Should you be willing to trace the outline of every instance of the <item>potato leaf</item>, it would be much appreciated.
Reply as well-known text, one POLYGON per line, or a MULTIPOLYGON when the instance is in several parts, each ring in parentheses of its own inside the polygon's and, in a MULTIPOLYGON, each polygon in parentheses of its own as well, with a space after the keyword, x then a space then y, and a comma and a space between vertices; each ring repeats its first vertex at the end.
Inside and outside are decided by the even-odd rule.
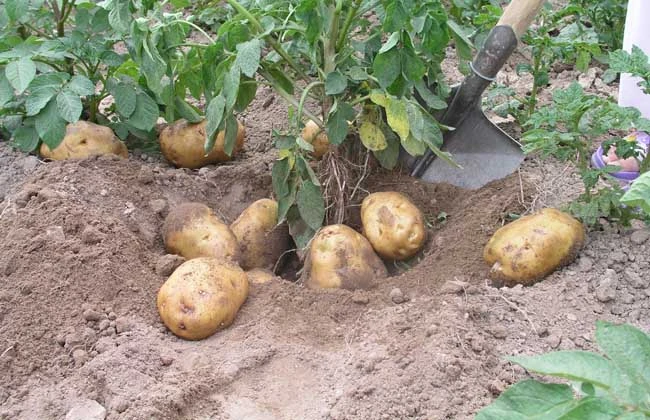
POLYGON ((400 137, 404 141, 409 137, 410 131, 410 126, 407 111, 406 103, 404 99, 398 99, 391 96, 387 97, 386 115, 388 124, 400 137))
POLYGON ((639 207, 646 215, 650 215, 650 171, 643 174, 632 183, 629 189, 620 199, 621 203, 627 206, 634 207, 639 207))
POLYGON ((272 170, 272 183, 273 189, 277 197, 280 198, 287 196, 289 193, 289 188, 287 184, 287 181, 289 177, 291 168, 290 166, 289 157, 275 161, 272 170))
POLYGON ((384 126, 381 127, 385 137, 387 143, 387 147, 382 150, 373 152, 375 156, 378 160, 382 167, 389 169, 393 169, 398 162, 400 150, 400 142, 396 135, 391 130, 384 126))
POLYGON ((362 142, 366 148, 372 151, 377 151, 384 150, 387 146, 387 142, 383 132, 378 126, 373 123, 369 121, 363 121, 359 129, 359 135, 362 142))
POLYGON ((349 104, 342 102, 336 102, 334 107, 330 111, 326 126, 328 138, 330 143, 336 145, 343 143, 349 131, 348 121, 354 120, 355 116, 354 109, 349 104))
POLYGON ((204 149, 205 153, 209 153, 214 146, 216 137, 224 119, 225 105, 225 99, 223 95, 218 95, 211 100, 206 109, 206 117, 207 121, 206 126, 206 143, 204 149))
POLYGON ((308 226, 315 231, 321 227, 325 214, 325 204, 321 192, 320 187, 309 181, 304 181, 296 196, 296 201, 299 211, 301 217, 308 226))
POLYGON ((254 77, 259 66, 261 54, 262 42, 258 39, 254 39, 249 41, 238 44, 236 48, 237 50, 237 55, 234 64, 243 74, 250 78, 254 77))
POLYGON ((139 92, 136 97, 136 105, 135 110, 128 120, 129 124, 138 129, 145 131, 151 130, 155 125, 159 116, 159 111, 157 103, 147 94, 143 92, 139 92))
POLYGON ((4 70, 0 70, 0 107, 4 106, 7 103, 13 98, 14 94, 13 88, 7 79, 4 70))
POLYGON ((137 97, 135 87, 127 83, 116 83, 114 84, 109 84, 109 92, 113 97, 118 113, 124 117, 129 118, 134 113, 137 101, 137 97))
POLYGON ((224 151, 228 156, 232 156, 233 151, 236 145, 237 136, 238 132, 238 123, 236 118, 234 114, 229 113, 225 121, 225 130, 224 151))
POLYGON ((13 136, 13 141, 16 146, 21 150, 25 152, 29 152, 33 151, 37 148, 39 141, 39 135, 34 126, 22 126, 14 131, 13 136))
POLYGON ((66 122, 59 114, 57 107, 57 102, 55 98, 52 98, 40 113, 35 118, 35 127, 41 139, 52 149, 56 148, 60 144, 64 137, 65 133, 66 122))
POLYGON ((344 92, 347 86, 347 78, 337 71, 334 71, 327 74, 325 84, 325 90, 327 95, 336 95, 344 92))
POLYGON ((27 57, 23 57, 18 60, 10 62, 5 68, 5 75, 10 84, 17 92, 19 94, 23 93, 32 81, 36 75, 36 67, 33 61, 27 57))
POLYGON ((58 111, 60 116, 68 122, 73 123, 79 120, 83 107, 79 96, 69 90, 63 89, 56 97, 58 111))
POLYGON ((381 88, 386 89, 394 83, 401 73, 401 66, 400 53, 398 49, 394 48, 386 52, 377 55, 373 63, 373 75, 376 77, 381 88))

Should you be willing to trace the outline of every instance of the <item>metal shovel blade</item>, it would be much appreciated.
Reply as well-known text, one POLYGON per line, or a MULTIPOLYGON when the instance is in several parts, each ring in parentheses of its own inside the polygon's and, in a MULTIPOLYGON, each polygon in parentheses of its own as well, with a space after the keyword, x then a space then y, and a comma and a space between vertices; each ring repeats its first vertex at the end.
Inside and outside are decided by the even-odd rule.
POLYGON ((467 189, 477 189, 492 181, 506 177, 515 171, 525 159, 520 144, 489 120, 477 105, 471 109, 457 129, 449 132, 444 137, 443 150, 451 153, 452 159, 463 168, 458 168, 439 158, 434 159, 422 174, 420 178, 427 182, 438 183, 444 182, 467 189))

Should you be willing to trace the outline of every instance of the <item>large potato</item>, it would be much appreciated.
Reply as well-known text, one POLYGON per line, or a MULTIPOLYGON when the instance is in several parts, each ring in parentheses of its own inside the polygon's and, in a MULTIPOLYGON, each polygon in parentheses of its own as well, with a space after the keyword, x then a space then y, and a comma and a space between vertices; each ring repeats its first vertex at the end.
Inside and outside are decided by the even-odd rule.
POLYGON ((289 247, 290 239, 288 228, 285 222, 278 226, 278 205, 276 201, 269 199, 263 199, 256 201, 243 211, 240 215, 229 227, 237 238, 241 249, 240 265, 245 270, 256 268, 264 268, 272 271, 278 261, 289 247))
POLYGON ((248 279, 249 283, 254 284, 261 284, 268 283, 279 278, 270 271, 258 268, 256 268, 246 272, 248 279))
POLYGON ((303 278, 307 287, 314 288, 368 289, 375 286, 377 280, 387 276, 386 268, 381 260, 375 253, 366 238, 348 226, 339 224, 322 227, 312 240, 303 269, 303 278))
POLYGON ((381 257, 392 260, 403 260, 414 256, 424 245, 426 238, 426 232, 422 213, 406 196, 397 192, 377 192, 369 195, 363 200, 361 208, 361 217, 364 234, 372 245, 374 249, 381 257))
POLYGON ((222 329, 231 325, 239 309, 246 299, 248 295, 249 288, 247 276, 242 269, 233 263, 225 262, 212 258, 196 258, 187 261, 177 268, 159 290, 157 297, 157 307, 163 323, 177 336, 190 340, 199 340, 207 337, 222 329))
POLYGON ((64 139, 57 147, 52 150, 44 142, 40 148, 40 153, 42 157, 53 160, 76 159, 81 159, 93 156, 113 154, 124 158, 128 158, 128 151, 126 146, 113 132, 109 127, 104 126, 81 120, 67 125, 64 139))
POLYGON ((224 152, 225 138, 225 132, 221 131, 217 135, 214 146, 209 154, 205 155, 204 148, 206 137, 206 132, 207 120, 197 123, 192 124, 185 120, 181 119, 163 129, 159 136, 159 140, 161 151, 165 158, 177 167, 181 167, 193 169, 199 168, 210 164, 229 161, 242 149, 244 143, 245 133, 245 127, 238 120, 238 128, 236 144, 231 157, 224 152))
POLYGON ((484 259, 491 267, 490 276, 498 286, 504 285, 511 286, 518 284, 529 285, 543 278, 558 268, 572 261, 585 242, 585 234, 583 225, 571 216, 556 209, 548 208, 531 215, 525 216, 498 229, 487 243, 484 249, 484 259))
POLYGON ((200 203, 191 202, 182 204, 171 210, 165 219, 162 231, 164 242, 167 252, 180 255, 187 259, 202 257, 210 257, 238 262, 240 257, 240 250, 237 239, 228 226, 219 219, 209 207, 200 203))
POLYGON ((327 133, 320 128, 313 120, 309 120, 303 129, 301 135, 304 140, 313 146, 314 150, 311 154, 314 158, 319 159, 329 150, 330 145, 327 133))

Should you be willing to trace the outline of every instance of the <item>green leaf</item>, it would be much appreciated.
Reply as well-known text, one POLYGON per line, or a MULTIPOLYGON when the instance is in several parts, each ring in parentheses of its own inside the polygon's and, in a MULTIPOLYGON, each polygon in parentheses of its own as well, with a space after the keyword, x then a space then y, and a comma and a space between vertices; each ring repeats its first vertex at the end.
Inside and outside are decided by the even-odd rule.
POLYGON ((129 124, 138 129, 145 131, 149 131, 155 126, 159 116, 160 115, 158 105, 148 94, 142 92, 137 94, 136 99, 136 106, 134 111, 128 120, 129 124))
POLYGON ((222 125, 225 109, 225 99, 222 95, 218 95, 211 100, 206 109, 206 117, 207 121, 206 126, 206 134, 207 140, 204 151, 208 153, 212 150, 219 130, 222 125))
POLYGON ((453 37, 457 53, 460 58, 464 60, 472 60, 472 51, 473 45, 471 41, 466 34, 462 27, 452 20, 447 20, 447 24, 451 32, 452 37, 453 37))
POLYGON ((190 123, 195 123, 202 122, 203 118, 196 110, 196 109, 189 104, 184 100, 176 96, 174 99, 174 106, 180 117, 186 119, 190 123))
POLYGON ((349 104, 342 102, 336 102, 334 107, 330 111, 326 126, 327 133, 330 144, 339 145, 344 141, 349 131, 348 121, 352 121, 355 117, 355 111, 349 104))
POLYGON ((385 19, 383 23, 383 27, 384 31, 389 32, 397 31, 407 29, 409 18, 409 14, 401 0, 387 2, 389 3, 385 11, 385 19))
POLYGON ((5 69, 5 75, 7 79, 19 95, 27 88, 36 75, 36 67, 33 61, 27 57, 24 57, 19 60, 10 62, 5 69))
POLYGON ((310 228, 316 231, 322 226, 325 214, 325 204, 319 187, 310 181, 304 181, 301 188, 298 191, 296 198, 298 209, 301 217, 310 228))
POLYGON ((591 352, 577 351, 558 351, 545 354, 533 356, 528 356, 510 357, 509 360, 520 365, 530 371, 537 373, 559 377, 577 381, 588 382, 598 387, 609 390, 618 375, 618 373, 610 361, 599 355, 591 352))
POLYGON ((390 50, 396 46, 400 39, 400 33, 401 32, 397 31, 392 33, 384 45, 380 48, 378 52, 379 54, 384 53, 390 50))
POLYGON ((630 325, 618 325, 599 320, 596 325, 596 339, 599 346, 605 353, 617 368, 628 375, 633 381, 637 385, 642 388, 642 394, 645 394, 646 402, 650 391, 650 337, 642 331, 630 325))
POLYGON ((373 63, 373 75, 376 77, 381 88, 386 89, 401 75, 401 62, 400 51, 397 49, 392 49, 388 51, 377 55, 373 63))
POLYGON ((541 419, 559 419, 562 413, 566 412, 574 406, 573 393, 569 386, 557 384, 546 384, 533 380, 524 380, 512 386, 502 393, 497 400, 477 413, 476 420, 522 420, 536 418, 541 419), (556 414, 553 418, 550 413, 556 414))
POLYGON ((408 138, 410 133, 410 128, 406 104, 405 100, 389 96, 387 99, 387 105, 385 109, 386 111, 387 121, 389 125, 400 137, 402 141, 408 138))
POLYGON ((410 135, 405 138, 406 139, 401 139, 401 143, 404 148, 409 155, 414 156, 420 156, 424 154, 427 148, 425 143, 417 139, 414 136, 410 135))
POLYGON ((130 0, 112 0, 112 9, 110 9, 108 17, 110 25, 117 31, 122 33, 128 32, 131 21, 131 14, 129 8, 130 0))
POLYGON ((129 118, 134 113, 137 102, 137 95, 134 86, 127 83, 118 83, 111 86, 109 83, 109 92, 113 97, 116 106, 117 112, 125 118, 129 118))
POLYGON ((441 147, 443 142, 443 135, 437 123, 431 115, 423 111, 421 107, 415 103, 411 102, 407 102, 407 112, 410 130, 412 135, 417 139, 432 147, 437 148, 441 147))
POLYGON ((327 74, 325 84, 325 90, 327 95, 336 95, 344 92, 347 86, 347 81, 346 77, 337 71, 334 71, 327 74))
POLYGON ((650 215, 650 172, 645 172, 636 179, 631 185, 626 193, 620 199, 621 203, 630 207, 639 207, 646 215, 650 215))
POLYGON ((287 196, 289 193, 289 187, 287 183, 288 178, 290 173, 290 164, 288 158, 283 158, 285 159, 275 161, 272 170, 272 183, 273 189, 277 197, 280 198, 287 196))
POLYGON ((7 15, 11 21, 17 21, 27 13, 29 5, 29 1, 25 0, 7 0, 4 2, 5 10, 7 15))
POLYGON ((374 103, 385 108, 388 104, 388 98, 386 94, 381 92, 377 90, 373 90, 370 94, 370 100, 374 103))
POLYGON ((231 156, 233 151, 236 144, 237 135, 238 129, 238 125, 237 120, 234 114, 229 113, 225 121, 225 133, 224 152, 229 156, 231 156))
POLYGON ((11 101, 14 97, 14 91, 11 85, 7 79, 4 71, 0 68, 0 107, 4 106, 7 103, 11 101))
POLYGON ((22 126, 13 132, 13 141, 17 147, 21 150, 25 152, 30 152, 34 151, 37 147, 39 143, 39 135, 34 126, 22 126))
POLYGON ((64 138, 66 129, 66 122, 59 114, 57 107, 57 102, 53 97, 45 107, 35 118, 35 127, 40 137, 46 145, 52 149, 56 148, 64 138))
POLYGON ((269 73, 271 77, 278 86, 285 91, 290 94, 294 94, 294 87, 290 79, 281 71, 276 68, 269 69, 269 73))
POLYGON ((254 77, 259 66, 260 61, 262 44, 259 39, 254 39, 249 41, 238 44, 236 48, 237 50, 237 55, 234 64, 234 66, 240 69, 243 74, 250 78, 254 77))
POLYGON ((363 121, 359 129, 359 135, 362 142, 366 148, 372 151, 377 151, 384 150, 388 145, 384 134, 380 128, 376 125, 369 121, 363 121))
POLYGON ((237 99, 239 90, 240 82, 240 72, 238 66, 234 66, 230 70, 224 77, 223 88, 223 94, 225 98, 225 108, 229 111, 233 109, 237 99))
POLYGON ((83 107, 80 97, 67 89, 65 89, 59 93, 56 98, 57 104, 57 108, 60 116, 67 121, 71 123, 78 121, 82 113, 83 107))
POLYGON ((141 66, 141 70, 147 81, 147 85, 151 91, 158 95, 162 93, 163 88, 162 81, 165 75, 167 67, 167 64, 158 51, 153 41, 151 36, 148 36, 142 44, 143 50, 141 66))
POLYGON ((258 86, 256 82, 252 81, 248 81, 240 84, 239 90, 237 98, 234 109, 240 112, 244 111, 253 100, 255 99, 258 86))
POLYGON ((587 419, 592 420, 611 420, 623 413, 622 409, 612 402, 599 397, 587 397, 578 401, 575 406, 561 416, 561 420, 583 420, 587 419))
POLYGON ((48 103, 56 94, 57 90, 51 87, 46 87, 38 89, 32 91, 25 101, 25 108, 27 116, 33 116, 38 114, 48 103))
POLYGON ((71 79, 66 86, 66 88, 80 96, 89 96, 95 94, 95 86, 91 80, 84 76, 80 75, 74 75, 71 79))
POLYGON ((398 162, 400 149, 400 144, 399 140, 395 134, 389 129, 382 127, 387 144, 387 146, 384 150, 378 151, 373 152, 375 156, 378 160, 382 167, 390 170, 394 168, 398 162))
POLYGON ((359 66, 354 66, 349 69, 347 73, 350 79, 356 81, 361 81, 368 80, 369 76, 365 69, 359 66))
POLYGON ((296 165, 300 172, 300 174, 303 179, 309 179, 314 185, 319 186, 321 185, 318 177, 311 167, 309 163, 302 154, 296 154, 296 165))
POLYGON ((299 249, 305 249, 317 231, 307 225, 307 224, 301 217, 297 206, 294 205, 287 210, 287 220, 290 234, 299 249))

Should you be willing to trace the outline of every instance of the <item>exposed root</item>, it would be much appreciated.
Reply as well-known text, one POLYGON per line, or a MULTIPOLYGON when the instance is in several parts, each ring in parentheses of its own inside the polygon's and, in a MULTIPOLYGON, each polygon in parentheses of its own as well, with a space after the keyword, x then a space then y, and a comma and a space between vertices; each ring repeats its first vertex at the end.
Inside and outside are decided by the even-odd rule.
POLYGON ((369 176, 370 152, 366 149, 353 144, 350 148, 341 147, 326 154, 321 162, 320 167, 321 182, 326 205, 326 224, 339 224, 346 221, 349 208, 355 206, 355 200, 359 200, 360 193, 367 191, 363 189, 363 182, 369 176))

